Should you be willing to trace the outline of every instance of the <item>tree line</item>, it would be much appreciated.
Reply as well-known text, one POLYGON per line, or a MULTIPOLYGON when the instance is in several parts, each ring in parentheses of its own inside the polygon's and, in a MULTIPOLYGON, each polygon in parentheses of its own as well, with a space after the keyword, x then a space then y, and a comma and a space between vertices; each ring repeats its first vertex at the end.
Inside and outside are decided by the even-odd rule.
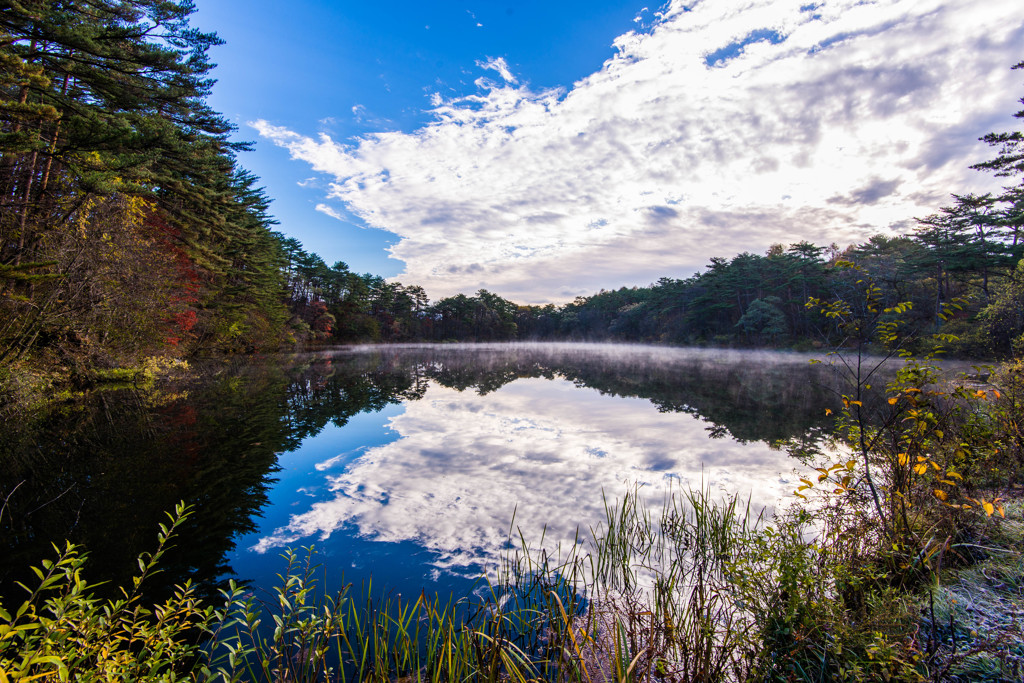
POLYGON ((839 331, 820 313, 805 307, 809 298, 842 298, 859 277, 847 262, 868 268, 891 301, 912 301, 910 320, 923 330, 960 332, 964 351, 1008 353, 1022 343, 1024 287, 1022 219, 1024 155, 1021 132, 993 133, 985 138, 999 153, 976 168, 1010 179, 1001 193, 955 196, 951 205, 921 220, 911 235, 880 237, 843 249, 804 242, 772 246, 767 253, 712 259, 704 270, 686 279, 664 278, 648 286, 605 291, 559 306, 521 306, 487 290, 430 301, 423 288, 351 271, 343 261, 330 265, 275 228, 268 196, 237 158, 249 145, 229 140, 234 128, 205 102, 213 83, 208 51, 220 38, 191 27, 189 0, 15 0, 0 15, 0 365, 28 357, 71 368, 114 366, 149 355, 272 350, 291 343, 442 340, 603 340, 796 347, 817 340, 833 343, 839 331), (951 321, 939 317, 951 302, 961 307, 951 321))
MULTIPOLYGON (((430 304, 420 286, 409 287, 370 276, 351 276, 340 263, 337 277, 360 283, 357 287, 331 289, 328 296, 310 295, 325 317, 333 316, 330 337, 338 341, 471 340, 575 340, 790 347, 843 343, 843 331, 824 312, 808 305, 810 299, 857 301, 856 292, 867 272, 878 289, 876 299, 886 306, 907 303, 898 316, 922 337, 940 334, 956 336, 952 349, 970 355, 1024 354, 1024 132, 988 133, 983 140, 996 149, 994 157, 971 168, 1008 180, 999 193, 952 195, 950 205, 916 221, 916 226, 908 235, 875 235, 863 243, 844 247, 807 242, 772 245, 763 255, 744 252, 730 259, 714 257, 704 270, 686 279, 664 278, 648 286, 604 290, 561 306, 520 306, 482 288, 473 297, 460 294, 430 304)), ((307 264, 298 273, 300 281, 318 281, 324 266, 294 245, 307 264)), ((299 285, 303 297, 313 290, 299 285)), ((1013 116, 1024 120, 1024 109, 1013 116)))
POLYGON ((234 128, 205 102, 213 83, 208 51, 221 40, 188 25, 193 3, 183 0, 87 0, 71 3, 48 0, 14 0, 0 14, 0 364, 31 354, 51 354, 55 362, 104 362, 167 349, 244 348, 265 345, 280 337, 288 318, 283 298, 281 241, 270 231, 269 201, 254 176, 237 164, 237 154, 249 146, 228 140, 234 128))
POLYGON ((715 257, 704 270, 686 279, 663 278, 648 286, 604 290, 560 306, 521 306, 483 289, 471 296, 459 294, 431 303, 421 287, 389 282, 377 276, 353 274, 342 262, 328 268, 317 255, 306 253, 295 239, 282 240, 289 246, 288 289, 293 328, 309 337, 334 341, 483 341, 552 340, 647 342, 682 344, 787 347, 842 343, 841 332, 830 318, 806 303, 812 298, 853 300, 864 272, 870 273, 881 301, 890 306, 907 301, 912 305, 899 316, 923 336, 941 333, 959 336, 956 348, 965 353, 982 355, 1020 353, 1024 337, 1024 267, 1018 265, 1024 255, 1024 242, 1021 238, 1021 191, 1018 185, 997 196, 954 196, 955 204, 919 221, 915 232, 900 236, 875 235, 866 242, 841 249, 836 245, 822 246, 804 241, 789 245, 775 244, 763 255, 744 252, 730 259, 715 257))

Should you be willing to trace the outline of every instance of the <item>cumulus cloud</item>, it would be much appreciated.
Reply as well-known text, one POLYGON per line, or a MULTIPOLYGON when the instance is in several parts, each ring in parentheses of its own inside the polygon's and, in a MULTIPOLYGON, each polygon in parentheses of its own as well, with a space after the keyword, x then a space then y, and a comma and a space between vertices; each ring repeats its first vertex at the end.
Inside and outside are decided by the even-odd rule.
POLYGON ((331 474, 331 465, 351 457, 346 453, 315 466, 324 476, 326 494, 258 541, 253 548, 258 552, 325 539, 345 526, 357 529, 360 535, 384 542, 411 541, 431 551, 441 567, 493 566, 503 551, 510 522, 515 517, 526 539, 536 541, 545 536, 547 547, 572 545, 578 527, 584 531, 606 519, 600 491, 614 499, 638 482, 656 514, 669 487, 709 488, 712 492, 750 493, 754 509, 772 505, 792 492, 794 460, 762 443, 741 444, 730 439, 707 439, 708 423, 684 413, 662 413, 648 400, 611 397, 593 389, 581 389, 566 380, 537 379, 519 379, 485 396, 431 384, 422 400, 405 403, 405 412, 391 419, 390 427, 401 437, 396 441, 366 450, 339 474, 331 474))
POLYGON ((695 3, 670 2, 645 33, 628 32, 615 40, 616 55, 595 72, 564 90, 537 91, 518 81, 502 59, 479 63, 502 76, 503 84, 480 78, 478 93, 450 99, 434 97, 431 123, 410 132, 382 132, 347 141, 306 135, 262 121, 252 123, 260 134, 332 179, 329 195, 368 225, 399 234, 390 254, 406 263, 400 280, 424 285, 433 298, 485 287, 522 303, 566 300, 599 287, 649 283, 663 275, 688 276, 711 258, 801 240, 848 243, 888 229, 904 228, 908 219, 933 213, 953 192, 984 191, 999 184, 967 167, 991 154, 977 138, 988 131, 1009 128, 1020 86, 1009 65, 1019 61, 1024 25, 1016 0, 955 4, 941 0, 834 0, 811 7, 799 0, 718 0, 695 3))

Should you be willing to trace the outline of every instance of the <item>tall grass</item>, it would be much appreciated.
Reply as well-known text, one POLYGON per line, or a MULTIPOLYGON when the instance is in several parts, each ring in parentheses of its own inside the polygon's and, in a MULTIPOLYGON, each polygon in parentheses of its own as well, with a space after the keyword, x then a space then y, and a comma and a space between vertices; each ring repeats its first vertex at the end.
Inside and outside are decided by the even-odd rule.
POLYGON ((147 607, 142 598, 145 584, 189 510, 180 506, 159 533, 157 552, 140 559, 140 572, 119 601, 96 600, 81 573, 87 558, 70 544, 36 571, 39 583, 13 614, 0 609, 0 680, 155 680, 174 679, 236 681, 406 680, 429 681, 493 680, 626 681, 667 676, 696 680, 723 680, 742 670, 743 658, 736 655, 750 626, 721 591, 728 585, 726 567, 736 535, 746 527, 734 499, 715 506, 704 493, 668 498, 660 519, 653 519, 637 490, 615 503, 607 503, 607 522, 565 551, 532 546, 523 536, 476 596, 456 601, 422 593, 412 600, 382 595, 372 583, 355 590, 350 584, 330 595, 319 582, 314 551, 288 552, 277 585, 262 596, 232 582, 224 592, 222 605, 202 605, 188 583, 163 604, 147 607))
POLYGON ((743 540, 762 525, 735 496, 714 501, 708 491, 687 491, 665 497, 659 518, 652 516, 638 489, 613 504, 606 503, 606 527, 595 534, 595 571, 590 585, 594 603, 585 616, 586 629, 597 636, 591 643, 590 657, 605 678, 615 680, 645 680, 652 676, 691 681, 745 680, 751 668, 750 646, 753 624, 749 612, 738 605, 730 575, 743 540))
POLYGON ((372 584, 326 591, 312 549, 286 553, 277 585, 264 594, 230 583, 218 605, 203 604, 187 582, 162 604, 151 606, 143 600, 145 585, 189 510, 181 505, 159 531, 157 551, 140 559, 140 572, 116 601, 98 601, 81 573, 87 558, 70 544, 36 570, 38 583, 13 613, 0 608, 0 682, 37 680, 228 681, 388 681, 548 681, 552 682, 922 680, 930 673, 927 648, 916 634, 916 608, 877 561, 877 526, 839 507, 826 507, 814 514, 802 509, 769 517, 754 513, 737 497, 714 498, 708 491, 675 492, 652 509, 638 488, 616 501, 606 501, 606 520, 567 548, 547 549, 520 536, 496 572, 471 595, 458 601, 425 594, 398 598, 372 584))
POLYGON ((403 680, 438 681, 484 680, 627 681, 667 676, 687 680, 739 680, 750 667, 749 638, 753 622, 730 598, 728 571, 737 540, 749 531, 746 512, 733 499, 714 505, 706 493, 669 497, 659 519, 653 519, 637 490, 607 506, 607 520, 586 543, 576 542, 564 553, 534 547, 523 537, 482 591, 484 597, 451 601, 422 593, 413 600, 378 596, 372 583, 356 591, 350 584, 329 595, 318 582, 314 552, 288 552, 277 585, 265 596, 231 583, 218 607, 201 604, 188 583, 163 604, 148 608, 142 599, 144 585, 188 511, 181 506, 159 533, 157 552, 140 560, 140 573, 118 601, 96 601, 81 573, 87 558, 69 544, 36 572, 40 582, 14 614, 0 610, 0 680, 155 680, 174 679, 237 681, 403 680))

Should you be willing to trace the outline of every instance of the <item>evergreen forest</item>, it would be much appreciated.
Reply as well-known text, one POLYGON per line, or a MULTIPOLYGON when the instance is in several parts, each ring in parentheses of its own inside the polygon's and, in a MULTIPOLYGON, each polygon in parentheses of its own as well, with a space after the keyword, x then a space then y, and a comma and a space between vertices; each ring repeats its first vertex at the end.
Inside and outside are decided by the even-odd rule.
POLYGON ((263 351, 310 343, 531 340, 605 340, 683 344, 805 348, 841 342, 840 332, 807 300, 843 298, 861 276, 849 263, 868 271, 887 302, 912 302, 907 320, 923 333, 958 334, 955 352, 984 356, 1010 355, 1024 332, 1024 271, 1018 265, 1024 253, 1024 143, 1020 131, 986 135, 994 153, 974 168, 1005 179, 1004 191, 981 196, 952 194, 949 205, 918 219, 910 235, 877 235, 858 245, 776 244, 766 252, 712 258, 704 270, 686 279, 663 278, 648 286, 604 290, 560 306, 522 306, 486 290, 430 301, 423 288, 352 271, 342 261, 331 265, 274 227, 270 199, 238 159, 250 145, 232 140, 233 126, 205 103, 214 83, 208 52, 220 39, 190 26, 191 3, 154 0, 73 3, 27 0, 10 3, 0 22, 0 365, 23 359, 76 376, 93 369, 131 366, 146 357, 263 351))

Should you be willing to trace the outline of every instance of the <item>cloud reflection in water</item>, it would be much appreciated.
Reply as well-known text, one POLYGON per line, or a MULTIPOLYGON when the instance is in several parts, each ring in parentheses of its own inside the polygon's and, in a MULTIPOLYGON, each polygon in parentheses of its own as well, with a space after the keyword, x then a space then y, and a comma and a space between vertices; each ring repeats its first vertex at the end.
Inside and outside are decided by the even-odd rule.
POLYGON ((527 541, 538 542, 546 524, 545 545, 573 543, 577 527, 584 531, 604 520, 603 490, 610 500, 638 482, 653 505, 659 505, 663 493, 672 487, 701 487, 751 496, 754 507, 769 506, 792 491, 792 485, 783 482, 795 464, 784 452, 771 450, 762 441, 742 444, 728 438, 709 439, 710 423, 685 413, 661 412, 648 400, 610 396, 563 379, 523 378, 485 395, 447 388, 432 381, 423 400, 406 402, 404 413, 390 419, 389 427, 400 435, 399 440, 367 450, 341 472, 332 473, 331 460, 318 464, 330 495, 258 541, 252 548, 261 553, 315 537, 323 540, 349 524, 363 536, 382 541, 412 541, 437 554, 436 566, 452 568, 494 563, 504 547, 513 516, 527 541))

